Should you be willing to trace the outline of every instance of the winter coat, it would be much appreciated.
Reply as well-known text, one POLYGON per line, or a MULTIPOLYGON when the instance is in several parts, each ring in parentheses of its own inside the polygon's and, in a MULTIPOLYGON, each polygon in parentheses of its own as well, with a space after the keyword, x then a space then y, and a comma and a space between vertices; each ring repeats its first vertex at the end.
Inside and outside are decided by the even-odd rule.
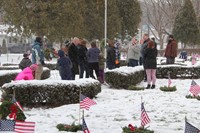
POLYGON ((70 58, 67 56, 65 56, 64 52, 61 50, 58 51, 58 56, 60 57, 57 61, 57 65, 59 68, 59 72, 62 80, 70 80, 72 79, 72 75, 71 71, 72 65, 70 58))
POLYGON ((30 67, 27 67, 16 76, 15 80, 33 80, 34 78, 33 73, 30 67))
POLYGON ((140 56, 140 49, 141 49, 139 45, 138 44, 132 45, 134 44, 130 44, 128 48, 128 52, 127 57, 128 61, 130 59, 139 60, 140 56))
POLYGON ((40 64, 44 65, 44 53, 42 48, 41 47, 41 43, 40 43, 36 41, 35 41, 34 45, 32 47, 32 64, 40 64))
POLYGON ((105 66, 105 59, 103 55, 101 53, 99 56, 99 70, 104 70, 105 66))
POLYGON ((156 60, 157 54, 157 49, 155 48, 146 48, 144 52, 144 68, 147 69, 156 69, 157 67, 157 58, 156 60))
POLYGON ((106 63, 109 64, 115 65, 115 59, 116 61, 115 53, 115 49, 111 47, 108 47, 106 53, 107 51, 106 63))
POLYGON ((166 47, 165 51, 165 55, 164 56, 168 58, 169 57, 173 57, 174 59, 177 55, 177 44, 175 40, 170 40, 172 41, 169 41, 166 47))
POLYGON ((78 45, 78 63, 79 65, 83 65, 87 64, 87 59, 86 55, 88 50, 85 46, 81 45, 78 45))
POLYGON ((146 39, 148 40, 145 40, 143 44, 141 46, 141 52, 140 50, 141 54, 141 57, 144 58, 144 54, 145 50, 147 47, 148 43, 150 40, 151 39, 146 39))
POLYGON ((94 63, 99 62, 99 58, 100 50, 96 47, 92 48, 90 48, 87 53, 87 55, 86 53, 87 57, 88 63, 94 63))
POLYGON ((19 64, 19 68, 23 70, 24 69, 27 67, 29 67, 32 63, 30 59, 26 57, 22 59, 19 64))
POLYGON ((71 44, 70 44, 68 52, 68 55, 72 63, 72 73, 77 74, 79 74, 78 63, 78 50, 77 46, 73 43, 71 44))

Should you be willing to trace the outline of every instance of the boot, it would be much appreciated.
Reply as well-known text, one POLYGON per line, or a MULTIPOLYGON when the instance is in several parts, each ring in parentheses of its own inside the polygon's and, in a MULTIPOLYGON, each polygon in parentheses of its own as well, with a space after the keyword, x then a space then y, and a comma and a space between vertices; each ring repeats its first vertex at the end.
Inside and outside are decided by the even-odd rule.
POLYGON ((151 87, 149 83, 146 88, 147 89, 151 89, 149 88, 151 87))
POLYGON ((155 85, 153 85, 152 84, 151 89, 155 89, 155 85))

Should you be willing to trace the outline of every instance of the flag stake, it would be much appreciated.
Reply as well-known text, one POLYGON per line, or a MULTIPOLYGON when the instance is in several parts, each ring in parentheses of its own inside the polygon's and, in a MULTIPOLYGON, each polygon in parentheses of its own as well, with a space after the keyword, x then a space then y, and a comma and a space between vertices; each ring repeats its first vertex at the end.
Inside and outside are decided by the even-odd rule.
POLYGON ((80 88, 79 95, 79 124, 80 126, 80 121, 81 113, 81 109, 80 105, 81 99, 81 90, 80 88))
POLYGON ((13 89, 13 95, 15 98, 16 93, 15 95, 15 89, 13 89))

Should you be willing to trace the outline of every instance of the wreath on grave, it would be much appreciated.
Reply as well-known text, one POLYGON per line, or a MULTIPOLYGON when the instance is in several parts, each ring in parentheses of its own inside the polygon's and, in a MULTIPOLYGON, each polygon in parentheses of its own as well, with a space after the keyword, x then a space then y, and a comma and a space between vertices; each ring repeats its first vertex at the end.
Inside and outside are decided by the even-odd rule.
POLYGON ((6 120, 6 119, 13 120, 25 121, 26 118, 22 110, 16 105, 10 101, 3 100, 2 104, 0 106, 0 118, 6 120))
POLYGON ((195 99, 200 100, 200 96, 188 95, 184 96, 189 99, 195 99))
POLYGON ((82 125, 80 124, 76 125, 75 123, 76 119, 72 114, 71 116, 73 120, 74 118, 74 121, 71 125, 67 124, 59 124, 56 126, 59 131, 66 131, 75 132, 83 130, 82 129, 82 125))
POLYGON ((59 124, 56 126, 59 131, 66 131, 75 132, 83 130, 82 129, 82 125, 75 125, 75 123, 70 124, 72 125, 64 124, 59 124))
POLYGON ((160 87, 160 90, 163 91, 169 92, 173 92, 177 90, 176 86, 171 87, 163 86, 165 87, 160 87))
POLYGON ((123 132, 121 133, 153 133, 155 132, 147 129, 148 128, 140 127, 132 126, 130 123, 127 128, 127 126, 122 128, 123 132))
POLYGON ((139 87, 132 85, 131 84, 128 88, 128 90, 134 90, 135 91, 144 90, 144 87, 139 87))

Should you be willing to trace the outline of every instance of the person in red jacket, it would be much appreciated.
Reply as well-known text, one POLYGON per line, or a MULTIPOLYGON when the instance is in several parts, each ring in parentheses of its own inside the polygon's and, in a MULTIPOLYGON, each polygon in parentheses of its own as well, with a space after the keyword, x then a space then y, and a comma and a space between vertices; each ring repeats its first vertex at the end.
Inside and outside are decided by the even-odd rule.
POLYGON ((175 60, 175 58, 177 55, 177 44, 173 36, 174 35, 169 35, 169 38, 168 43, 166 47, 164 56, 168 59, 166 59, 166 64, 174 64, 175 60))

